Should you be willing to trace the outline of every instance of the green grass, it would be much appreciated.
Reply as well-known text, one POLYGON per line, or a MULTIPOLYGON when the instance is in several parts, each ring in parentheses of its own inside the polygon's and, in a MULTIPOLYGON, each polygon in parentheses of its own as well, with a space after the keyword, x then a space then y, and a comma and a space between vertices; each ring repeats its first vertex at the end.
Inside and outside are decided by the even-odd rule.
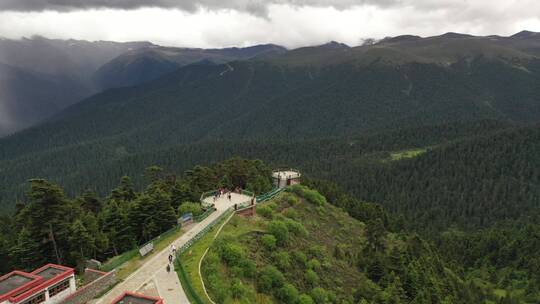
POLYGON ((178 228, 174 229, 171 229, 154 240, 154 250, 149 254, 142 258, 138 252, 138 248, 126 252, 120 255, 113 257, 104 264, 101 269, 104 271, 110 271, 117 269, 118 271, 117 276, 119 280, 123 280, 141 266, 144 262, 147 259, 168 246, 175 240, 183 234, 182 228, 178 228))
MULTIPOLYGON (((187 276, 194 290, 199 296, 204 303, 212 304, 207 298, 203 289, 199 274, 199 262, 205 251, 213 242, 217 231, 227 218, 224 218, 217 223, 207 234, 197 241, 188 249, 184 253, 180 255, 180 258, 187 276)), ((187 295, 190 302, 197 303, 193 296, 188 291, 187 295)), ((179 273, 179 277, 183 286, 186 286, 185 278, 183 278, 179 273)))
POLYGON ((390 161, 399 161, 397 160, 412 158, 417 157, 427 152, 427 148, 418 148, 414 149, 400 151, 390 153, 390 161))

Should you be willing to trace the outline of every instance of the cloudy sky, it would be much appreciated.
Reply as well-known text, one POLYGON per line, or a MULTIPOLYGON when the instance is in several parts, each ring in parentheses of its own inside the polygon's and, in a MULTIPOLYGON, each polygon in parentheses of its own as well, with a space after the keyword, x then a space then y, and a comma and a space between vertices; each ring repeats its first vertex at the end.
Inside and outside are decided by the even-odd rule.
POLYGON ((277 43, 291 48, 301 46, 318 44, 333 40, 353 45, 360 44, 364 38, 380 38, 405 34, 414 34, 422 36, 436 35, 451 31, 482 35, 492 34, 509 35, 524 29, 540 31, 540 0, 534 0, 225 0, 32 0, 0 0, 0 36, 7 38, 17 38, 38 35, 53 38, 70 38, 92 40, 109 40, 122 41, 145 40, 164 45, 207 47, 245 46, 261 43, 277 43))

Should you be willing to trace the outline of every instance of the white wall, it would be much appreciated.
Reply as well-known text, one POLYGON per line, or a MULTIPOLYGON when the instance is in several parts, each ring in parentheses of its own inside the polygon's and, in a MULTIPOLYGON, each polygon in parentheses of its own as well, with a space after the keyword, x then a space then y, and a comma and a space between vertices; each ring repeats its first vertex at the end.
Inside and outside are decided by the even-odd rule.
POLYGON ((50 298, 47 290, 46 297, 46 304, 55 304, 59 303, 64 299, 71 294, 76 291, 76 284, 74 275, 73 275, 69 277, 70 287, 51 298, 50 298))

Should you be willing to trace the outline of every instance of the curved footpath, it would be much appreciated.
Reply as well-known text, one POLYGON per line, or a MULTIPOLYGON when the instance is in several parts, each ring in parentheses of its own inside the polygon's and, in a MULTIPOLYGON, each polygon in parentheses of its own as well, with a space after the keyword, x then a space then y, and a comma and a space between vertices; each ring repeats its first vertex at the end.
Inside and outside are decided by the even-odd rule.
MULTIPOLYGON (((94 303, 100 304, 109 304, 117 297, 126 291, 138 292, 146 283, 153 282, 157 289, 160 297, 163 298, 166 304, 190 304, 183 290, 177 275, 174 271, 167 273, 166 268, 170 251, 169 247, 167 247, 147 261, 133 273, 103 296, 94 303)), ((216 200, 215 205, 217 210, 201 222, 195 224, 185 233, 173 242, 177 249, 181 247, 202 230, 225 212, 232 206, 250 201, 251 197, 243 194, 232 193, 230 202, 225 195, 216 200)), ((205 199, 213 203, 213 197, 205 199)))

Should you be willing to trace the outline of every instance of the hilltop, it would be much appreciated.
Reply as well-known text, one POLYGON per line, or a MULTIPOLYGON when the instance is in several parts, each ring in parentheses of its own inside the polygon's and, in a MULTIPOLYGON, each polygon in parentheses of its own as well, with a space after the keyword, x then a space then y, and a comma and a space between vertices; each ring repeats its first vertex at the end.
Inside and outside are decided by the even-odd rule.
MULTIPOLYGON (((257 206, 257 217, 251 218, 236 215, 225 227, 202 262, 202 274, 211 299, 219 303, 424 303, 431 301, 442 303, 479 303, 486 298, 497 299, 487 290, 474 290, 473 283, 465 280, 448 268, 435 251, 425 242, 416 236, 401 232, 390 232, 383 217, 373 216, 364 222, 352 218, 343 210, 335 207, 316 191, 300 186, 294 186, 286 193, 271 201, 257 206)), ((364 203, 365 210, 374 207, 364 203)))

